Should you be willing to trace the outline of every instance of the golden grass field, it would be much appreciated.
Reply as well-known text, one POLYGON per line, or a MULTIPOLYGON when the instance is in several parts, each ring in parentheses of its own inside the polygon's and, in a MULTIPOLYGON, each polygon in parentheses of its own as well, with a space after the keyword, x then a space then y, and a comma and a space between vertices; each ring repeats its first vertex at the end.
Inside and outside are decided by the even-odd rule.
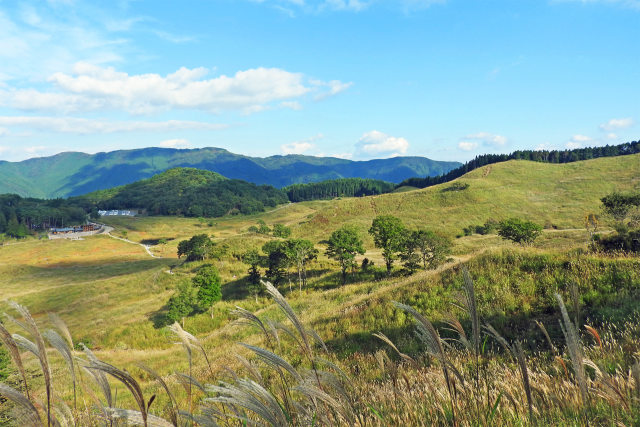
MULTIPOLYGON (((223 281, 223 301, 216 304, 213 319, 206 313, 185 319, 184 328, 201 339, 219 374, 225 365, 237 366, 234 353, 248 353, 233 343, 240 341, 259 345, 260 337, 256 330, 237 324, 228 312, 237 305, 264 315, 282 319, 282 315, 270 299, 262 296, 256 303, 244 290, 244 278, 248 267, 230 256, 263 245, 270 237, 249 233, 247 229, 261 218, 270 226, 278 222, 292 227, 294 236, 312 240, 322 252, 311 268, 309 288, 287 294, 287 298, 302 320, 315 328, 322 337, 353 360, 363 357, 352 350, 358 346, 342 342, 349 337, 362 339, 382 327, 381 319, 388 315, 390 328, 403 325, 408 321, 394 310, 382 309, 394 299, 416 300, 421 291, 436 292, 443 278, 451 276, 453 266, 505 250, 525 251, 493 234, 455 238, 452 260, 436 271, 419 272, 413 276, 360 281, 339 287, 338 266, 323 255, 323 240, 342 224, 355 224, 362 233, 367 251, 364 255, 381 267, 383 259, 366 232, 376 214, 398 215, 409 227, 426 227, 454 237, 466 226, 517 216, 550 226, 533 247, 525 250, 530 254, 564 254, 573 249, 586 247, 587 236, 583 223, 584 215, 590 212, 600 213, 600 198, 612 191, 638 189, 640 185, 640 154, 559 165, 517 161, 495 164, 474 171, 457 180, 469 184, 468 190, 442 192, 450 183, 424 189, 369 197, 291 204, 257 215, 208 219, 163 217, 109 218, 104 221, 115 228, 113 235, 152 245, 151 251, 161 258, 151 258, 141 246, 100 235, 78 240, 31 240, 9 243, 0 247, 0 309, 10 311, 5 301, 13 300, 29 308, 38 321, 46 325, 45 313, 56 312, 67 324, 75 340, 88 343, 99 358, 129 369, 138 376, 150 395, 160 388, 134 365, 143 362, 163 375, 188 369, 183 352, 167 329, 153 324, 180 280, 188 280, 202 263, 184 263, 176 258, 176 248, 179 241, 201 233, 212 235, 215 241, 229 245, 229 255, 215 262, 223 281), (370 307, 376 307, 379 315, 366 314, 370 307), (154 244, 160 239, 167 239, 167 244, 154 244)), ((214 379, 196 354, 195 377, 206 382, 214 379)), ((54 376, 67 376, 61 361, 54 357, 54 376)), ((441 301, 418 300, 426 310, 435 309, 441 301)), ((57 389, 68 396, 70 387, 57 389)), ((131 402, 123 390, 123 402, 131 402)), ((35 372, 33 359, 29 371, 35 372)))

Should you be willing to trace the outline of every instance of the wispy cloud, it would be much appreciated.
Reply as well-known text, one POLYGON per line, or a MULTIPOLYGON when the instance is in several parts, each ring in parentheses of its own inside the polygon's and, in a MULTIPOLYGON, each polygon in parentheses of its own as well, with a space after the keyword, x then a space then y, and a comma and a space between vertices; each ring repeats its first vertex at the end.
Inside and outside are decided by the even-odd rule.
POLYGON ((463 151, 472 151, 479 148, 494 148, 492 149, 503 147, 509 142, 507 137, 502 135, 485 132, 477 132, 479 133, 470 134, 463 137, 458 144, 458 148, 463 151))
POLYGON ((157 144, 161 147, 166 148, 190 148, 191 146, 190 142, 188 140, 184 139, 168 139, 170 140, 165 140, 157 144))
POLYGON ((600 129, 604 131, 609 131, 607 132, 628 128, 634 125, 634 120, 631 118, 622 118, 618 119, 614 118, 605 123, 600 125, 600 129))
POLYGON ((555 2, 560 3, 571 3, 594 4, 611 5, 623 7, 638 10, 640 11, 640 0, 554 0, 555 2))
POLYGON ((291 142, 291 143, 281 145, 281 150, 283 154, 303 154, 308 152, 316 148, 315 142, 323 138, 324 137, 321 133, 312 137, 303 140, 291 142))
POLYGON ((72 134, 105 134, 121 132, 135 132, 139 131, 152 132, 163 132, 181 130, 207 130, 212 131, 224 129, 229 125, 202 122, 169 120, 170 121, 113 121, 66 117, 45 117, 23 116, 0 116, 0 126, 26 128, 30 130, 72 134))

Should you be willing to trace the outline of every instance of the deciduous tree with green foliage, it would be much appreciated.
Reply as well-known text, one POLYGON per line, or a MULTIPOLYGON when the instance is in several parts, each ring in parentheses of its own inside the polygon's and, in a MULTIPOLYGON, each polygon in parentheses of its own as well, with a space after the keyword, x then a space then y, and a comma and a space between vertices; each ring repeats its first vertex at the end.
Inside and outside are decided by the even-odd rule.
POLYGON ((167 317, 171 322, 176 322, 192 314, 198 305, 198 289, 194 287, 191 281, 186 281, 187 280, 179 283, 176 291, 170 298, 167 305, 168 308, 167 317))
POLYGON ((298 283, 301 292, 302 286, 306 286, 307 280, 306 268, 309 262, 317 258, 318 254, 318 250, 316 249, 311 241, 304 239, 290 239, 286 241, 286 249, 287 257, 296 268, 298 275, 298 283))
POLYGON ((534 222, 524 220, 517 218, 509 218, 511 219, 504 220, 499 223, 498 229, 498 233, 503 239, 510 240, 523 246, 532 244, 542 232, 542 227, 534 222))
POLYGON ((177 250, 178 259, 186 255, 186 261, 202 261, 208 259, 220 259, 227 253, 228 247, 225 245, 219 245, 212 241, 210 237, 206 234, 195 235, 188 240, 184 240, 179 242, 177 250))
POLYGON ((206 265, 199 269, 197 273, 192 280, 193 285, 197 288, 197 299, 200 307, 205 310, 210 307, 211 318, 213 318, 213 306, 215 302, 220 301, 222 297, 221 288, 221 280, 218 272, 216 268, 210 265, 206 265))
POLYGON ((434 269, 443 263, 451 252, 452 242, 447 238, 432 231, 423 229, 412 232, 411 239, 415 241, 424 269, 434 269))
POLYGON ((397 253, 401 251, 404 240, 405 232, 405 227, 399 218, 389 215, 380 215, 373 220, 372 225, 369 230, 369 234, 371 234, 374 240, 375 246, 382 249, 382 255, 385 260, 387 271, 387 275, 391 273, 393 262, 397 257, 397 253))
POLYGON ((263 288, 260 282, 261 276, 260 272, 258 267, 262 261, 262 258, 256 249, 252 249, 243 254, 241 258, 242 262, 250 266, 248 272, 248 289, 250 293, 254 296, 256 301, 263 288))
POLYGON ((274 237, 287 238, 290 236, 292 231, 291 228, 282 224, 275 224, 274 223, 272 232, 274 237))
POLYGON ((286 276, 286 270, 289 266, 290 261, 288 257, 286 243, 279 240, 272 240, 263 245, 262 250, 267 255, 267 266, 266 277, 274 284, 279 284, 283 282, 286 276))
POLYGON ((349 268, 355 267, 355 255, 365 253, 362 240, 357 229, 352 226, 343 226, 332 233, 329 239, 326 252, 327 256, 339 262, 341 267, 342 277, 342 283, 346 284, 346 275, 349 268))

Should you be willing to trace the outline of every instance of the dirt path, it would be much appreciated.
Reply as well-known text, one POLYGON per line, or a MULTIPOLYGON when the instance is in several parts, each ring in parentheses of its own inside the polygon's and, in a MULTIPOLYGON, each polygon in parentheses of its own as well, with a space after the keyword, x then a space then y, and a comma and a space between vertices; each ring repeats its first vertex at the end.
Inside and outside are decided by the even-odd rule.
POLYGON ((164 258, 155 254, 151 252, 150 247, 149 245, 145 245, 141 243, 136 242, 109 234, 115 229, 112 227, 108 226, 104 226, 103 231, 101 234, 104 234, 114 239, 120 240, 128 243, 137 245, 143 247, 148 254, 153 258, 164 258))

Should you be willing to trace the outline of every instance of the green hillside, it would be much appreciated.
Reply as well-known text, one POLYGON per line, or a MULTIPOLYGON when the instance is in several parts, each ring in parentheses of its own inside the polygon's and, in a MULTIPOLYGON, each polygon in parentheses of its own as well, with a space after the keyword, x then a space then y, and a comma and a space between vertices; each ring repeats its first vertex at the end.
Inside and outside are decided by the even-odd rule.
POLYGON ((191 168, 173 168, 153 177, 111 189, 99 191, 75 198, 69 199, 69 203, 88 201, 98 209, 124 209, 133 208, 144 209, 150 215, 177 215, 215 217, 236 213, 248 214, 263 211, 265 206, 271 207, 288 202, 285 192, 270 186, 260 186, 240 180, 230 180, 217 173, 191 168))
POLYGON ((130 183, 150 177, 168 169, 178 167, 190 167, 217 172, 228 178, 281 187, 293 184, 352 177, 377 179, 392 182, 399 182, 410 177, 441 175, 461 164, 457 162, 441 162, 419 157, 402 157, 365 161, 354 161, 336 158, 297 155, 275 156, 260 158, 235 154, 219 148, 185 149, 145 148, 133 150, 122 150, 91 155, 73 152, 61 153, 50 157, 36 158, 18 162, 0 161, 0 193, 12 193, 30 197, 49 198, 75 196, 130 183))

